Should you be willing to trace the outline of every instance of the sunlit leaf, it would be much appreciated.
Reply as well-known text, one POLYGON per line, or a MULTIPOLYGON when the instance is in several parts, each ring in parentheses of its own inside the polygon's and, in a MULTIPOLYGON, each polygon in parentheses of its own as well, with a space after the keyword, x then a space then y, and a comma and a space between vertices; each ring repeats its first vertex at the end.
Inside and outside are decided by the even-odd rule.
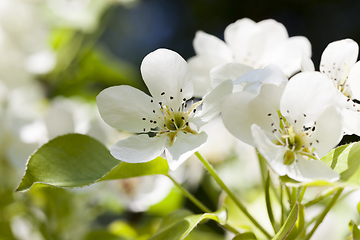
POLYGON ((293 229, 291 231, 287 238, 288 239, 297 239, 297 238, 304 228, 305 224, 305 210, 304 205, 300 204, 299 205, 299 209, 298 218, 293 229))
POLYGON ((326 163, 337 172, 340 174, 342 180, 346 181, 347 180, 356 172, 359 167, 360 163, 360 158, 358 157, 360 153, 360 142, 355 142, 357 143, 353 143, 346 145, 340 146, 335 149, 331 151, 325 156, 320 160, 324 161, 326 163))
POLYGON ((255 240, 257 239, 255 235, 253 234, 255 233, 250 232, 246 232, 235 236, 232 240, 255 240))
POLYGON ((296 202, 292 208, 284 224, 274 237, 272 240, 281 240, 286 239, 286 238, 295 225, 298 218, 299 212, 299 204, 296 202))
POLYGON ((352 239, 355 240, 360 240, 360 231, 359 229, 353 220, 351 220, 349 224, 350 231, 352 232, 352 239))
POLYGON ((108 149, 98 141, 88 136, 79 134, 70 134, 58 137, 50 141, 42 146, 32 155, 28 161, 24 177, 21 182, 16 191, 25 191, 31 188, 34 183, 42 183, 53 186, 70 188, 75 187, 80 187, 92 184, 98 181, 106 180, 127 178, 134 177, 157 174, 167 174, 168 170, 168 166, 165 159, 159 157, 150 162, 134 164, 119 161, 112 157, 108 149))
POLYGON ((227 211, 225 208, 221 208, 221 209, 213 213, 207 213, 194 215, 190 212, 186 210, 181 210, 174 213, 164 218, 160 227, 156 233, 151 237, 150 236, 149 240, 178 240, 183 239, 202 221, 207 219, 216 221, 220 224, 225 224, 227 219, 227 211))

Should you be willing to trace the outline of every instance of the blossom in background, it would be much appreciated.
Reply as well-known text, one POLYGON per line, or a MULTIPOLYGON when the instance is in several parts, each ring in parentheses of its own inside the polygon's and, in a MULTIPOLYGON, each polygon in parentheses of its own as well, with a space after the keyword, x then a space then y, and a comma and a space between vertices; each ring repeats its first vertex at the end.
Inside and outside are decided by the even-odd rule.
POLYGON ((179 55, 171 50, 159 49, 147 55, 141 65, 142 77, 150 92, 152 97, 139 90, 129 86, 117 86, 104 89, 97 97, 97 104, 102 118, 111 126, 120 130, 136 133, 142 133, 117 142, 111 149, 112 156, 120 160, 133 163, 149 161, 164 153, 171 169, 175 169, 206 142, 207 136, 205 132, 199 132, 200 127, 220 114, 220 100, 232 91, 232 82, 229 80, 220 85, 198 102, 194 103, 192 99, 193 93, 193 85, 186 61, 179 55), (197 109, 202 103, 202 110, 197 109))
POLYGON ((15 88, 34 80, 34 74, 44 74, 52 71, 56 64, 57 60, 56 54, 52 50, 48 42, 50 33, 49 27, 46 22, 42 13, 41 4, 37 2, 16 0, 2 0, 0 3, 0 51, 2 55, 8 57, 0 59, 0 80, 4 81, 9 88, 15 88))
POLYGON ((194 85, 195 89, 195 95, 201 95, 207 93, 214 87, 210 80, 210 75, 217 75, 218 71, 223 72, 228 75, 228 79, 234 80, 243 74, 255 68, 262 68, 272 63, 278 65, 285 73, 289 77, 298 71, 300 71, 302 55, 309 57, 311 56, 311 45, 307 38, 301 36, 289 37, 286 29, 282 24, 271 19, 264 20, 257 23, 245 17, 226 27, 224 34, 225 42, 216 37, 200 31, 197 32, 193 43, 196 55, 188 60, 191 70, 196 77, 194 85), (211 74, 210 70, 215 71, 211 74))
POLYGON ((106 182, 106 189, 115 195, 117 198, 125 207, 134 212, 140 212, 148 210, 151 206, 156 204, 160 202, 168 196, 174 186, 172 182, 168 177, 161 175, 152 175, 148 176, 137 177, 106 182))
MULTIPOLYGON (((334 100, 334 104, 342 108, 342 113, 344 121, 344 131, 348 134, 355 134, 360 135, 360 105, 353 100, 360 100, 360 62, 357 62, 359 48, 357 43, 351 39, 345 39, 330 43, 325 49, 322 55, 320 63, 320 72, 326 76, 333 84, 333 85, 338 92, 337 96, 334 100)), ((304 56, 302 63, 302 71, 315 71, 314 65, 310 58, 304 56)))
POLYGON ((255 146, 268 162, 271 168, 280 175, 286 175, 295 180, 305 182, 320 179, 335 181, 339 179, 339 175, 323 162, 319 160, 341 140, 343 131, 341 115, 336 107, 332 106, 332 100, 336 94, 332 84, 326 77, 319 73, 301 73, 294 76, 286 85, 282 93, 277 86, 268 82, 261 85, 259 93, 244 91, 232 94, 225 98, 222 104, 222 115, 225 125, 233 135, 245 142, 255 146), (279 99, 278 103, 273 99, 279 99))

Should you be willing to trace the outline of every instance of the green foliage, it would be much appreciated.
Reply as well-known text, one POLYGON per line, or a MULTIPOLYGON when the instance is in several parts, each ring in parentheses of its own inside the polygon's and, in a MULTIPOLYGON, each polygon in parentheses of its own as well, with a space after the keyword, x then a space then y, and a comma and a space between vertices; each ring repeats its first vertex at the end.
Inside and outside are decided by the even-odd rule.
POLYGON ((305 209, 304 205, 300 204, 299 205, 298 219, 296 221, 295 225, 289 234, 287 238, 288 239, 297 239, 297 238, 303 230, 305 226, 305 209))
MULTIPOLYGON (((272 240, 282 240, 286 239, 290 232, 294 227, 297 221, 299 214, 299 204, 296 202, 292 208, 285 222, 281 228, 277 233, 272 240)), ((290 237, 289 240, 291 239, 290 237)))
POLYGON ((360 153, 360 141, 355 143, 348 144, 346 145, 340 146, 331 151, 325 156, 321 160, 328 164, 333 169, 340 174, 340 180, 346 181, 358 170, 360 163, 360 158, 358 157, 360 153))
POLYGON ((149 240, 178 240, 183 239, 188 236, 189 233, 202 221, 207 219, 217 221, 219 224, 224 225, 227 219, 227 210, 224 208, 222 208, 217 211, 213 213, 207 213, 194 215, 189 211, 185 210, 181 210, 176 212, 169 215, 164 218, 160 227, 156 233, 151 237, 150 236, 149 240))
POLYGON ((32 155, 28 161, 24 177, 21 182, 16 191, 24 191, 29 190, 34 183, 42 183, 58 187, 65 187, 69 188, 76 187, 80 187, 92 184, 98 181, 106 180, 128 178, 156 174, 167 174, 168 170, 168 166, 166 160, 159 157, 152 161, 144 163, 132 164, 119 161, 112 157, 108 149, 96 140, 88 136, 79 134, 68 134, 54 139, 45 144, 41 147, 32 155))
POLYGON ((351 220, 349 223, 349 227, 352 234, 352 239, 355 240, 360 240, 360 231, 358 227, 357 226, 354 221, 351 220))
POLYGON ((235 236, 232 240, 255 240, 257 239, 255 235, 253 234, 255 233, 249 232, 246 232, 239 234, 235 236))

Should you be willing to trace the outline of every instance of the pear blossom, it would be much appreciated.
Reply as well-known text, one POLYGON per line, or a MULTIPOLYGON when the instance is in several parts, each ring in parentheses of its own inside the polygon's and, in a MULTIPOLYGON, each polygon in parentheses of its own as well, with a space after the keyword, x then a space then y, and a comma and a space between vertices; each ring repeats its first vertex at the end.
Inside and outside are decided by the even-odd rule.
POLYGON ((256 147, 266 160, 272 169, 281 176, 286 175, 295 180, 303 182, 307 182, 317 179, 335 181, 339 179, 339 175, 320 159, 339 143, 342 137, 343 132, 341 115, 338 109, 332 105, 332 99, 337 95, 331 81, 321 74, 314 72, 310 73, 300 73, 291 78, 282 92, 270 83, 263 83, 258 94, 245 91, 234 93, 224 99, 222 105, 222 115, 225 125, 233 135, 243 141, 256 147), (279 99, 277 104, 271 99, 279 99))
MULTIPOLYGON (((360 100, 360 61, 356 62, 358 56, 359 48, 357 43, 351 39, 345 39, 330 43, 325 49, 321 57, 320 66, 320 72, 326 76, 332 81, 334 88, 338 91, 337 98, 334 99, 334 103, 342 108, 342 112, 344 119, 345 133, 352 134, 354 133, 360 135, 360 111, 360 105, 353 100, 360 100)), ((315 71, 314 65, 310 58, 304 56, 302 62, 302 71, 315 71)))
POLYGON ((174 52, 166 49, 158 49, 145 57, 141 65, 142 77, 150 92, 152 97, 139 90, 129 86, 116 86, 105 89, 97 96, 97 102, 100 114, 106 123, 117 129, 135 133, 142 133, 117 142, 111 149, 111 154, 119 160, 132 163, 149 161, 163 154, 167 159, 170 167, 173 171, 183 162, 201 147, 207 140, 206 132, 200 132, 200 127, 214 118, 220 113, 220 100, 232 91, 232 82, 229 80, 220 85, 198 102, 193 102, 193 85, 191 76, 186 62, 181 56, 174 52), (203 105, 200 111, 199 105, 203 105))
POLYGON ((201 31, 197 31, 193 44, 196 55, 188 60, 190 66, 192 71, 196 76, 195 89, 195 95, 203 94, 214 88, 212 81, 216 81, 219 75, 225 75, 224 79, 230 79, 234 80, 243 74, 254 69, 262 68, 272 63, 278 65, 285 73, 289 77, 298 71, 300 71, 302 55, 309 57, 311 56, 311 45, 307 38, 301 36, 289 37, 286 28, 280 23, 271 19, 264 20, 257 23, 247 18, 243 18, 227 26, 224 33, 225 42, 216 37, 201 31))
POLYGON ((114 194, 115 196, 125 207, 134 212, 140 212, 147 211, 151 206, 156 204, 160 202, 166 198, 170 193, 174 185, 172 181, 167 177, 162 175, 148 175, 150 176, 145 176, 123 179, 112 181, 107 182, 105 188, 114 194))

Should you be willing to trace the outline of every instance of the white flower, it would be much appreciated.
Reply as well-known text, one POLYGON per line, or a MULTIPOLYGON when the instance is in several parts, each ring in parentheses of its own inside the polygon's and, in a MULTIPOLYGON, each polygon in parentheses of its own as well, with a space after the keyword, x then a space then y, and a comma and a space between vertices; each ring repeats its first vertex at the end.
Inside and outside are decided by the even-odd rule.
MULTIPOLYGON (((359 48, 357 43, 351 39, 343 39, 345 40, 336 41, 329 44, 325 49, 322 55, 320 63, 320 72, 326 76, 332 81, 333 85, 338 92, 337 96, 334 100, 334 104, 343 108, 342 113, 344 117, 345 132, 349 134, 355 133, 360 135, 360 111, 360 105, 353 101, 354 99, 359 100, 360 98, 360 61, 356 62, 358 55, 359 48)), ((310 59, 304 56, 302 62, 302 71, 315 71, 314 65, 310 59)))
POLYGON ((117 129, 135 133, 144 133, 119 141, 111 148, 111 152, 114 157, 125 162, 147 162, 165 153, 171 170, 175 169, 206 142, 207 137, 206 133, 198 131, 200 127, 217 116, 220 112, 220 100, 232 91, 232 81, 226 81, 204 97, 202 101, 192 104, 193 86, 186 61, 179 55, 171 50, 159 49, 147 55, 144 59, 141 66, 141 73, 152 97, 130 86, 117 86, 104 89, 97 97, 97 102, 100 113, 105 122, 117 129), (202 111, 196 108, 202 104, 202 111))
POLYGON ((230 79, 234 80, 254 68, 262 68, 269 64, 276 64, 283 70, 288 77, 300 70, 302 55, 310 57, 311 53, 311 46, 307 38, 300 36, 289 38, 287 31, 283 25, 275 20, 269 19, 257 23, 247 18, 238 20, 234 23, 229 25, 225 30, 225 42, 213 36, 201 31, 197 32, 193 43, 196 55, 188 61, 192 71, 197 76, 195 85, 195 95, 203 94, 209 91, 213 87, 210 83, 210 77, 216 79, 220 75, 226 75, 226 79, 230 79), (216 71, 213 67, 219 67, 216 71), (211 69, 216 72, 210 72, 211 69))
POLYGON ((107 190, 108 190, 115 194, 118 199, 122 203, 129 209, 134 212, 138 212, 147 211, 151 206, 156 204, 160 202, 166 198, 169 194, 174 186, 172 182, 168 177, 161 175, 150 175, 148 176, 136 177, 107 182, 107 190))
POLYGON ((287 175, 297 181, 305 182, 320 179, 335 181, 339 179, 339 175, 319 159, 335 147, 342 137, 342 129, 341 116, 336 108, 331 106, 332 100, 336 94, 331 82, 321 74, 314 73, 301 73, 294 76, 289 82, 282 93, 273 88, 272 84, 263 84, 258 94, 251 93, 245 91, 232 94, 223 100, 222 106, 224 123, 231 133, 240 139, 256 147, 268 162, 272 169, 280 175, 287 175), (280 99, 277 107, 273 99, 280 99))

